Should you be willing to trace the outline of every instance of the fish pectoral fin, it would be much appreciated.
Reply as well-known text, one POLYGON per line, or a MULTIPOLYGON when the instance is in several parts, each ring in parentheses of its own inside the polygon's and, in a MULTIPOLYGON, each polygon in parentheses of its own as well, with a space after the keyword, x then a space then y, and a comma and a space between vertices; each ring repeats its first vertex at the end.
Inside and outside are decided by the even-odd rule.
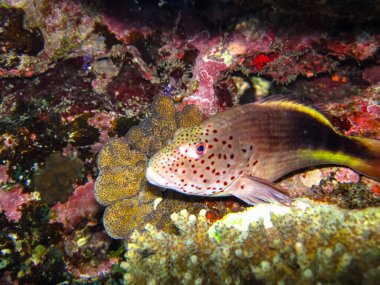
POLYGON ((245 175, 244 177, 240 177, 240 183, 237 184, 235 190, 232 195, 233 195, 247 203, 252 205, 260 203, 277 203, 288 206, 292 206, 292 201, 290 197, 286 193, 286 191, 282 188, 267 180, 253 176, 249 176, 245 175))

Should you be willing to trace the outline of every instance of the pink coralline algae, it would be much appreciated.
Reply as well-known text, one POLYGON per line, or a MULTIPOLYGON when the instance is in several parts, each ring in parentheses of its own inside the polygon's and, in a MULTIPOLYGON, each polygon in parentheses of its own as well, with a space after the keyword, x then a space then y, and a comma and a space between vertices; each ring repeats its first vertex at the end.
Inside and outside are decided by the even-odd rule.
POLYGON ((339 118, 339 122, 344 122, 343 130, 346 135, 367 136, 380 139, 380 85, 373 85, 360 94, 362 96, 355 96, 345 103, 333 103, 327 105, 327 109, 333 117, 333 121, 339 118))
POLYGON ((363 71, 363 79, 372 84, 376 84, 380 83, 380 65, 375 65, 367 68, 363 71))
POLYGON ((20 206, 27 203, 31 200, 30 198, 30 194, 23 192, 23 187, 20 185, 14 185, 11 189, 7 190, 3 189, 6 187, 0 187, 0 212, 4 212, 4 213, 9 220, 17 222, 21 217, 20 206))
POLYGON ((20 206, 27 203, 32 200, 31 197, 32 193, 25 193, 23 188, 20 184, 12 185, 7 184, 11 178, 7 175, 8 170, 8 164, 4 165, 0 165, 0 213, 3 212, 8 220, 16 222, 21 218, 20 206))
POLYGON ((77 187, 74 192, 69 198, 67 202, 63 203, 57 202, 51 209, 53 213, 52 216, 52 222, 58 222, 63 223, 65 228, 74 228, 85 218, 90 218, 94 216, 100 208, 98 204, 95 199, 93 192, 94 185, 94 181, 90 176, 88 179, 89 181, 84 185, 77 187))
POLYGON ((363 61, 369 58, 374 56, 375 53, 379 47, 379 37, 373 36, 363 33, 362 33, 350 38, 349 36, 347 40, 341 41, 331 40, 327 42, 326 48, 330 51, 332 55, 339 57, 341 59, 346 59, 350 57, 357 59, 355 60, 363 61))
POLYGON ((9 165, 7 164, 3 165, 0 165, 0 185, 8 183, 9 179, 9 177, 7 173, 9 165))
POLYGON ((339 168, 339 170, 335 173, 334 177, 338 182, 343 183, 358 183, 360 178, 358 174, 355 172, 347 168, 339 168))
POLYGON ((88 120, 88 124, 92 126, 97 128, 99 131, 99 142, 91 146, 91 149, 93 153, 97 153, 104 144, 110 140, 110 138, 109 133, 114 129, 116 122, 116 118, 115 116, 108 113, 102 112, 97 112, 93 117, 88 120))

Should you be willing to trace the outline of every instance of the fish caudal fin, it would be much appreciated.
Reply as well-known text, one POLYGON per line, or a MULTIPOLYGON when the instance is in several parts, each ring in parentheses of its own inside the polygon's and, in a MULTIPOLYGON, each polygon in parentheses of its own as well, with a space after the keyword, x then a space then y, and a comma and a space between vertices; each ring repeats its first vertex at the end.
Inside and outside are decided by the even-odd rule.
POLYGON ((232 192, 232 195, 240 199, 249 204, 254 205, 260 203, 277 203, 288 206, 291 206, 292 204, 291 198, 287 195, 285 190, 271 182, 257 177, 249 176, 244 176, 239 178, 239 180, 235 187, 237 188, 232 192))
POLYGON ((374 179, 380 181, 380 140, 371 139, 365 138, 349 137, 349 139, 353 141, 358 145, 360 149, 353 159, 351 159, 347 165, 348 166, 356 171, 361 173, 374 179))

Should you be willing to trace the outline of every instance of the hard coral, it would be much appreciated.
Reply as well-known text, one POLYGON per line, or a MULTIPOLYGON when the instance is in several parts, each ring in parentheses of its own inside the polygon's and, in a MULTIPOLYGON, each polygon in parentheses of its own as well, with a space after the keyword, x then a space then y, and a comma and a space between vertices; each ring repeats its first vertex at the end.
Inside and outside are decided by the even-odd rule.
POLYGON ((181 112, 177 112, 172 99, 163 95, 155 98, 151 109, 152 115, 137 126, 131 128, 126 135, 126 139, 114 139, 103 147, 98 156, 97 163, 99 170, 99 175, 95 184, 95 196, 99 203, 107 207, 103 219, 104 225, 109 235, 114 238, 126 238, 133 229, 141 229, 145 223, 153 223, 159 228, 171 229, 171 225, 168 222, 170 214, 183 208, 189 208, 193 211, 206 207, 196 202, 190 202, 179 195, 172 193, 162 193, 157 188, 149 186, 145 179, 145 171, 149 157, 153 155, 156 151, 164 146, 178 128, 199 124, 202 118, 200 113, 194 106, 186 106, 181 112))
POLYGON ((124 278, 127 284, 255 284, 262 281, 266 284, 310 284, 325 283, 344 284, 348 283, 367 284, 375 284, 380 273, 379 269, 376 265, 380 255, 379 245, 380 239, 380 216, 377 207, 359 211, 348 211, 308 200, 298 200, 293 208, 267 204, 252 208, 244 212, 229 215, 224 219, 216 223, 210 229, 203 210, 198 217, 191 215, 185 210, 170 216, 181 234, 171 234, 160 230, 148 224, 143 232, 135 231, 131 237, 124 266, 127 272, 124 278))

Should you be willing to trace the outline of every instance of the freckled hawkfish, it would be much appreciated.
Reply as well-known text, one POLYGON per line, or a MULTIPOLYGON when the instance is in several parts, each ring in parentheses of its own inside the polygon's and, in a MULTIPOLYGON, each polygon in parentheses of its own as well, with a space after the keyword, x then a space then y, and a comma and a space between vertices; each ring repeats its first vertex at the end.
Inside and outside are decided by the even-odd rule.
POLYGON ((159 151, 150 159, 146 174, 147 179, 150 183, 161 187, 173 189, 186 194, 206 196, 235 196, 249 204, 265 202, 275 202, 291 206, 291 200, 286 191, 273 183, 286 174, 306 167, 329 164, 346 166, 375 179, 380 180, 380 140, 340 135, 325 116, 312 107, 284 99, 270 99, 236 107, 217 114, 197 126, 178 130, 170 144, 159 151))

